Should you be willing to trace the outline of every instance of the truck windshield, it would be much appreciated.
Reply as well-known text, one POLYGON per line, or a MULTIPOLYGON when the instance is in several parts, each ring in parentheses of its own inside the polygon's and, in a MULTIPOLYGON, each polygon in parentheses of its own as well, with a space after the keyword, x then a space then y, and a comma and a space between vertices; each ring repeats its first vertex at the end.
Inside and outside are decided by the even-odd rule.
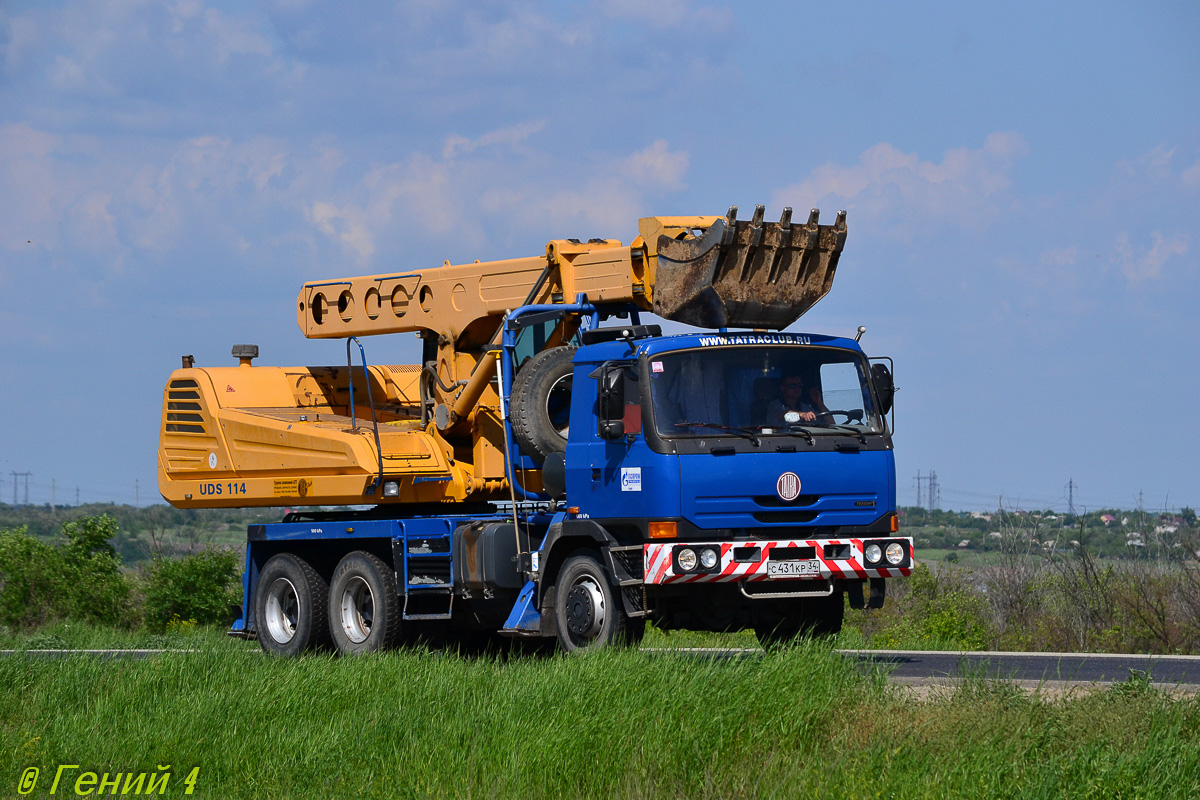
POLYGON ((860 353, 831 347, 743 346, 701 349, 654 355, 649 364, 656 430, 661 437, 731 436, 848 434, 859 436, 884 430, 866 379, 866 361, 860 353))

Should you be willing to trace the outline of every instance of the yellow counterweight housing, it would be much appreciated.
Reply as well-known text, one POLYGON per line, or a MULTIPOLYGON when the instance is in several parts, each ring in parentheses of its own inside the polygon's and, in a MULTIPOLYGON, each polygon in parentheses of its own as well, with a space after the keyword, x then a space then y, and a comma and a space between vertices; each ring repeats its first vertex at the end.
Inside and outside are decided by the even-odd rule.
MULTIPOLYGON (((178 507, 220 507, 357 504, 382 502, 419 503, 502 497, 504 467, 500 454, 457 452, 432 426, 422 429, 417 391, 418 366, 370 366, 369 385, 378 424, 379 450, 367 397, 368 385, 361 368, 331 367, 248 367, 176 369, 164 389, 159 454, 159 486, 164 499, 178 507), (384 480, 399 484, 395 496, 384 498, 378 480, 381 451, 384 480), (349 376, 355 379, 355 406, 352 418, 349 403, 349 376)), ((480 400, 480 409, 498 409, 498 398, 493 388, 480 400)), ((475 416, 481 429, 496 436, 484 413, 475 416)))

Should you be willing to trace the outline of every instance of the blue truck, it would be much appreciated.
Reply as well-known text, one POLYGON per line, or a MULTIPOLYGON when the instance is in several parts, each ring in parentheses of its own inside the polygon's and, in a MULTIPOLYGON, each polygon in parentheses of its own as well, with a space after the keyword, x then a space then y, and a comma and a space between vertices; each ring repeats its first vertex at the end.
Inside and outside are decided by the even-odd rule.
POLYGON ((248 528, 242 612, 231 631, 283 656, 329 646, 348 654, 388 648, 418 635, 462 644, 531 640, 571 651, 640 641, 648 621, 666 630, 754 631, 763 646, 840 631, 844 609, 882 606, 887 580, 912 573, 913 539, 899 533, 890 417, 894 390, 890 360, 867 358, 857 338, 783 331, 828 292, 845 237, 845 216, 822 226, 814 209, 807 222, 764 222, 761 206, 752 217, 647 217, 630 245, 607 239, 553 241, 544 257, 470 264, 306 284, 297 301, 298 320, 307 337, 347 339, 347 366, 291 368, 254 367, 255 347, 235 346, 238 367, 197 368, 188 356, 164 389, 159 485, 165 497, 180 506, 290 505, 283 521, 248 528), (409 331, 422 339, 421 365, 369 365, 359 336, 409 331), (642 319, 646 311, 697 330, 670 334, 642 319))

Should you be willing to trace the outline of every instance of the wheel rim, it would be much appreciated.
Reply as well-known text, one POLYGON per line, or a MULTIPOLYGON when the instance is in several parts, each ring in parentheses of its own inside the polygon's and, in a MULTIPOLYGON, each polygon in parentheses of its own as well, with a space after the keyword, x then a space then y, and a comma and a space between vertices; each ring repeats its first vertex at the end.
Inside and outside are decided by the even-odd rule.
POLYGON ((348 582, 342 594, 340 605, 340 618, 342 630, 351 642, 359 644, 367 640, 371 632, 374 613, 374 599, 370 587, 365 580, 356 576, 348 582))
POLYGON ((545 407, 547 418, 554 430, 562 437, 564 441, 568 438, 569 427, 570 396, 572 385, 572 375, 568 374, 555 381, 547 394, 545 407))
POLYGON ((567 595, 566 616, 567 627, 572 639, 578 643, 596 638, 603 628, 606 620, 606 607, 603 593, 598 583, 591 576, 583 576, 572 585, 567 595))
POLYGON ((294 585, 287 579, 282 577, 275 580, 268 589, 265 612, 267 629, 273 639, 282 644, 290 642, 297 630, 300 610, 299 595, 294 585))

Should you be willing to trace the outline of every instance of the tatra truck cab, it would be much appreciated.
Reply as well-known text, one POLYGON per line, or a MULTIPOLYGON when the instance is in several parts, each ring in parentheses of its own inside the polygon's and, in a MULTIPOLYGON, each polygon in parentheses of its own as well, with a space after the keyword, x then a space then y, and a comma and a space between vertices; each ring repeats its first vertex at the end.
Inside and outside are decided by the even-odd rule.
POLYGON ((793 222, 787 208, 779 222, 765 222, 761 206, 752 217, 647 217, 630 245, 604 239, 552 241, 543 256, 305 284, 297 301, 298 323, 309 338, 346 338, 346 366, 282 368, 252 366, 254 346, 235 346, 238 367, 196 368, 187 357, 164 391, 159 462, 162 495, 178 507, 293 506, 283 521, 249 527, 242 612, 232 631, 282 655, 329 645, 346 654, 390 647, 414 635, 465 641, 538 638, 571 650, 639 641, 648 621, 663 628, 721 631, 752 629, 764 645, 840 630, 844 607, 881 606, 887 579, 908 575, 913 567, 912 538, 899 534, 889 419, 894 389, 888 359, 868 359, 856 338, 782 332, 828 292, 847 231, 843 212, 832 225, 793 222), (423 356, 419 365, 368 365, 360 336, 407 331, 422 336, 423 356), (645 310, 701 331, 671 335, 640 319, 645 310))

